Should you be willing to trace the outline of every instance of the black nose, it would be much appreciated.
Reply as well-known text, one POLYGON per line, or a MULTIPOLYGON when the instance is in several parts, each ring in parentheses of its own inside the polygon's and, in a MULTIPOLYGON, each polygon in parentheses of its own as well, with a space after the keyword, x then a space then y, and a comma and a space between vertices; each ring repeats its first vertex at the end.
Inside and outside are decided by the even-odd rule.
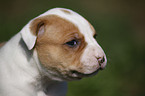
POLYGON ((104 56, 102 57, 97 57, 97 59, 100 67, 102 64, 103 62, 104 64, 105 60, 104 56))

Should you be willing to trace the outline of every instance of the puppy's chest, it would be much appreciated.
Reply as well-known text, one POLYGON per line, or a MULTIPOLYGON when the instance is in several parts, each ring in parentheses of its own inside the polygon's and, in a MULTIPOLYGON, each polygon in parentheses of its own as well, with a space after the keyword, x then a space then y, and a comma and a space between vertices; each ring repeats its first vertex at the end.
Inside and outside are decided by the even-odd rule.
POLYGON ((39 89, 40 88, 38 92, 37 91, 37 96, 58 96, 59 93, 59 96, 66 96, 67 90, 67 83, 65 82, 51 81, 45 79, 41 81, 41 85, 39 85, 39 89))

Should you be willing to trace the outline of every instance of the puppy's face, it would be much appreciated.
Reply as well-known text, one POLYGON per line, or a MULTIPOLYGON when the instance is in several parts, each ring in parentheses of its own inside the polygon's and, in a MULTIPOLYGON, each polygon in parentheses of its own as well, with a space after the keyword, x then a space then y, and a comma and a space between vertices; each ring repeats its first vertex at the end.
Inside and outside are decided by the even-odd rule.
POLYGON ((94 29, 90 23, 82 17, 72 11, 71 11, 63 9, 59 10, 63 16, 60 16, 56 14, 41 16, 32 21, 31 26, 30 28, 32 33, 37 36, 37 39, 35 47, 37 51, 39 60, 42 66, 45 71, 45 74, 49 74, 53 79, 69 80, 73 80, 80 79, 83 77, 90 76, 96 74, 99 70, 104 68, 106 64, 106 57, 102 49, 98 44, 93 36, 97 35, 96 34, 94 29), (66 15, 68 18, 64 17, 66 15))

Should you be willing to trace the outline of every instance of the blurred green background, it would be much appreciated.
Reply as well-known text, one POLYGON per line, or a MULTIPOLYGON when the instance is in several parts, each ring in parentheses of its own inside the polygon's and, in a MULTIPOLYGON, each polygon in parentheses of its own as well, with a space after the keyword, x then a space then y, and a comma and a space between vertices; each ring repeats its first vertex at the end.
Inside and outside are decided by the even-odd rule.
POLYGON ((68 88, 68 92, 67 96, 145 96, 145 0, 0 0, 0 42, 6 41, 22 29, 25 24, 30 20, 35 17, 51 8, 60 7, 69 8, 77 12, 82 15, 89 20, 96 30, 98 35, 97 40, 104 50, 107 56, 108 60, 108 64, 105 70, 99 72, 97 76, 81 79, 83 80, 77 81, 69 82, 68 88))

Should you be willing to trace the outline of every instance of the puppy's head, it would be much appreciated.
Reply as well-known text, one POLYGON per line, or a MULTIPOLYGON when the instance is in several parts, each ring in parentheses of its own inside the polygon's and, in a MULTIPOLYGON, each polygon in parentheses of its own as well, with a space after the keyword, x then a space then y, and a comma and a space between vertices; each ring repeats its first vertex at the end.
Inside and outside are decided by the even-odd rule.
POLYGON ((54 8, 56 9, 52 9, 45 13, 35 18, 26 25, 21 32, 22 36, 23 39, 29 49, 30 50, 34 48, 37 52, 40 63, 45 75, 48 75, 51 79, 72 80, 80 79, 83 77, 90 76, 96 74, 99 70, 104 68, 107 62, 106 57, 104 52, 97 42, 94 37, 96 34, 94 29, 90 23, 81 16, 78 14, 68 9, 58 8, 54 8))

